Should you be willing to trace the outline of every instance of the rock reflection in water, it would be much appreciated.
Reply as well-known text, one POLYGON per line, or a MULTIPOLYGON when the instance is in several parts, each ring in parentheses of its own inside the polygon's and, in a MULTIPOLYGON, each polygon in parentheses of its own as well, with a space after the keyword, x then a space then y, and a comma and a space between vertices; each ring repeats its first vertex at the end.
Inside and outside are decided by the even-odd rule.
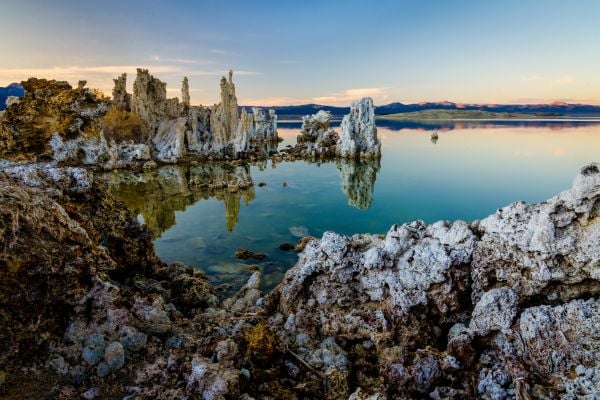
POLYGON ((255 195, 249 166, 232 166, 227 164, 214 163, 191 166, 168 166, 148 172, 141 172, 121 171, 102 175, 109 185, 114 196, 125 203, 135 213, 142 216, 144 222, 157 238, 165 231, 176 223, 175 216, 175 211, 184 211, 186 207, 199 201, 214 198, 223 202, 225 207, 225 217, 227 230, 231 232, 237 223, 242 199, 247 204, 253 200, 255 195))
POLYGON ((348 204, 359 209, 366 210, 372 205, 374 187, 377 175, 380 169, 380 159, 372 159, 370 160, 341 160, 337 161, 337 167, 340 173, 341 181, 341 187, 342 191, 348 198, 348 204))

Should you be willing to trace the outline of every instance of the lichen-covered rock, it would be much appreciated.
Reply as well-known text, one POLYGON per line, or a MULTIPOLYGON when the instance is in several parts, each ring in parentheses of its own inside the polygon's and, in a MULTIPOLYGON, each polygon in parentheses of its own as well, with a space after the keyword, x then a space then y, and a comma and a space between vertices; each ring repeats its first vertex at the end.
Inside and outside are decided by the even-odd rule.
POLYGON ((350 113, 343 117, 341 126, 341 130, 336 148, 337 155, 344 158, 375 158, 380 156, 381 152, 381 145, 377 137, 377 131, 375 123, 375 118, 373 100, 366 97, 356 101, 352 101, 350 109, 350 113))
POLYGON ((65 140, 73 139, 82 135, 97 137, 101 129, 100 119, 106 113, 108 106, 108 100, 99 95, 96 91, 82 87, 74 89, 66 82, 32 78, 21 83, 25 91, 25 95, 15 104, 5 110, 0 121, 0 156, 16 160, 34 160, 51 158, 50 139, 55 133, 65 140))

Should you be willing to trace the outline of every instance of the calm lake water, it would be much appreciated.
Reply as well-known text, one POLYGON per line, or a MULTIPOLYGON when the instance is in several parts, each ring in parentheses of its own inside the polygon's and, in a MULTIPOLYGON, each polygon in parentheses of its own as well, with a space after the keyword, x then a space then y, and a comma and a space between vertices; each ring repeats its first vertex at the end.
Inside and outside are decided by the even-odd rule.
MULTIPOLYGON (((378 135, 383 144, 381 162, 341 162, 311 163, 303 161, 240 167, 222 165, 170 166, 146 173, 114 172, 105 175, 115 196, 124 201, 155 234, 155 247, 159 256, 167 262, 181 261, 204 270, 215 284, 227 283, 238 289, 250 276, 250 264, 258 264, 265 277, 263 289, 270 289, 278 283, 285 272, 296 260, 296 253, 279 250, 279 244, 294 243, 304 234, 320 237, 327 230, 348 234, 367 232, 384 234, 392 224, 421 219, 430 222, 440 220, 479 219, 514 201, 539 202, 569 188, 578 170, 587 163, 600 160, 600 122, 562 121, 509 121, 429 123, 378 121, 378 135), (226 189, 211 189, 201 186, 202 182, 238 179, 253 181, 255 186, 234 194, 226 189), (269 254, 262 262, 237 260, 234 255, 238 247, 269 254), (439 132, 439 140, 434 144, 429 135, 434 128, 439 132)), ((294 143, 300 128, 300 123, 279 123, 279 133, 285 140, 279 147, 294 143)))

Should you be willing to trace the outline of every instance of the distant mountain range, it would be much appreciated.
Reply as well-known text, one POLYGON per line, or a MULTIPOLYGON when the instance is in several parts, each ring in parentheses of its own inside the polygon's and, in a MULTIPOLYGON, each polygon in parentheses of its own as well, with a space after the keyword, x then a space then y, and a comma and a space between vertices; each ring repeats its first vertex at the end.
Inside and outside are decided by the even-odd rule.
MULTIPOLYGON (((496 105, 486 104, 462 104, 443 101, 445 102, 427 102, 411 104, 407 104, 396 102, 380 106, 376 106, 376 115, 383 115, 412 112, 416 112, 426 110, 471 110, 484 111, 498 113, 520 113, 553 116, 578 117, 583 117, 600 116, 600 106, 580 104, 571 104, 559 102, 547 104, 500 104, 496 105)), ((307 115, 315 113, 319 110, 326 110, 331 112, 333 116, 340 117, 349 112, 349 107, 337 107, 314 104, 306 104, 306 105, 263 107, 276 110, 279 118, 297 118, 298 116, 307 115)))
POLYGON ((12 83, 6 87, 0 87, 0 111, 5 108, 6 100, 9 96, 18 96, 20 97, 24 95, 24 89, 20 85, 16 83, 12 83))

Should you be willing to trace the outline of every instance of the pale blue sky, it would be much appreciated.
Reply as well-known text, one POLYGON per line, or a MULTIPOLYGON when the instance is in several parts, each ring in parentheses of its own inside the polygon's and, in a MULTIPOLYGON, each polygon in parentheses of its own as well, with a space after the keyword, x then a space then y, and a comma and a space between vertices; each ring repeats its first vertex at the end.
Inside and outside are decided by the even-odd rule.
POLYGON ((269 105, 306 103, 345 104, 352 98, 370 94, 378 105, 392 101, 413 102, 446 100, 460 102, 510 103, 564 101, 600 104, 600 1, 523 0, 519 1, 232 1, 47 1, 3 0, 0 6, 0 86, 33 75, 75 81, 86 78, 91 86, 110 92, 112 78, 125 71, 132 73, 136 66, 143 66, 168 83, 170 97, 178 95, 182 76, 189 76, 193 103, 209 104, 218 101, 218 78, 229 68, 234 69, 240 103, 269 105))

